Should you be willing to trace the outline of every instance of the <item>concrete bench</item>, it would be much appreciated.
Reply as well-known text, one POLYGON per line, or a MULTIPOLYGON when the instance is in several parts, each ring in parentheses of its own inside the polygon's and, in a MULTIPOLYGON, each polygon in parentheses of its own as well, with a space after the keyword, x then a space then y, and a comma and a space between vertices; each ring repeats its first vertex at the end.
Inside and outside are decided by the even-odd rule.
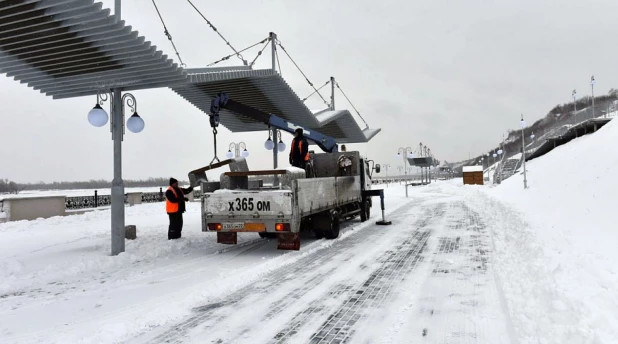
POLYGON ((65 216, 65 196, 43 196, 41 197, 21 197, 7 198, 3 200, 3 211, 6 216, 6 221, 34 220, 38 218, 48 218, 56 216, 65 216))

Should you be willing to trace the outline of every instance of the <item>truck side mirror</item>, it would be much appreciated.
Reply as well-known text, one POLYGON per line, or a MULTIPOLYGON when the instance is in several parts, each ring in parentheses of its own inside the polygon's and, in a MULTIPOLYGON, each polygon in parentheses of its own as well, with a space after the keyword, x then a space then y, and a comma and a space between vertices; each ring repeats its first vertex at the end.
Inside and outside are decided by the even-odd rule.
POLYGON ((376 173, 380 173, 381 168, 380 164, 376 164, 375 167, 375 171, 376 173))

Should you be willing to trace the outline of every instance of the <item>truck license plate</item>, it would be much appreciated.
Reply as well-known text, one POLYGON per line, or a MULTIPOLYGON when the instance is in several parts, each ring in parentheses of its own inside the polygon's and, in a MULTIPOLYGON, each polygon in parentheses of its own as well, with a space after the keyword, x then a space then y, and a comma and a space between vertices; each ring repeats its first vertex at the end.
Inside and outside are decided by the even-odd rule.
POLYGON ((244 229, 244 224, 243 222, 239 222, 237 223, 223 223, 222 225, 222 229, 225 230, 237 230, 244 229))

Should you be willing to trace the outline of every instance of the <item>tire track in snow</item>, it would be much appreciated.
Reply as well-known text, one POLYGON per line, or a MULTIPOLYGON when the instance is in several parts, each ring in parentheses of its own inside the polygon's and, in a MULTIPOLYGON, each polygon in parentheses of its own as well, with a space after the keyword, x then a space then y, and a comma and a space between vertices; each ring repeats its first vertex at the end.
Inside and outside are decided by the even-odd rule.
MULTIPOLYGON (((327 319, 315 333, 310 338, 309 343, 346 343, 355 332, 354 325, 363 318, 368 310, 380 307, 390 295, 393 286, 397 284, 400 277, 409 274, 418 264, 424 260, 423 254, 425 250, 432 231, 428 227, 444 213, 445 203, 439 203, 430 206, 425 214, 415 224, 415 231, 406 239, 392 251, 388 251, 383 255, 382 264, 364 281, 360 287, 353 289, 348 286, 347 289, 351 289, 350 294, 342 306, 330 314, 327 319)), ((295 329, 290 331, 288 335, 278 337, 276 343, 280 343, 289 336, 296 333, 295 329)), ((296 321, 296 326, 300 326, 300 321, 296 321)))
POLYGON ((378 306, 386 293, 382 290, 394 283, 394 277, 400 272, 409 272, 423 259, 421 255, 424 251, 431 231, 416 232, 413 238, 405 241, 401 246, 397 247, 397 251, 392 253, 382 267, 372 273, 366 281, 349 296, 344 305, 329 316, 327 320, 311 338, 309 343, 344 343, 354 332, 353 326, 363 317, 363 312, 372 306, 378 306), (406 264, 408 260, 412 264, 406 264), (407 265, 408 269, 403 269, 407 265))
MULTIPOLYGON (((351 248, 361 243, 367 242, 369 238, 388 234, 388 232, 367 229, 373 223, 367 222, 361 225, 361 232, 333 241, 324 242, 333 245, 330 249, 326 250, 321 247, 292 263, 284 266, 266 275, 258 282, 240 289, 221 301, 194 308, 196 314, 169 329, 153 338, 146 340, 150 343, 181 343, 191 331, 199 327, 200 331, 208 330, 224 322, 229 315, 225 311, 235 311, 233 306, 252 297, 268 296, 267 291, 280 287, 284 283, 298 277, 297 270, 302 269, 309 272, 305 277, 309 277, 301 290, 296 295, 300 295, 318 285, 328 277, 332 276, 336 266, 323 272, 314 272, 320 267, 331 262, 331 259, 337 255, 344 254, 351 248)), ((270 319, 282 308, 281 304, 289 304, 285 299, 293 301, 293 298, 288 298, 289 294, 283 299, 274 299, 271 303, 265 319, 270 319)), ((386 214, 392 214, 412 203, 413 198, 386 214)), ((247 328, 239 331, 239 336, 253 329, 247 328)), ((224 342, 222 338, 214 342, 224 342)))
POLYGON ((496 313, 496 305, 499 305, 501 295, 495 284, 491 259, 491 240, 486 225, 478 212, 471 209, 462 200, 452 201, 447 210, 445 228, 436 234, 436 245, 433 251, 429 273, 422 282, 419 297, 412 303, 414 311, 402 323, 408 328, 399 340, 407 340, 411 337, 418 338, 420 342, 461 343, 483 343, 504 342, 509 339, 508 324, 502 324, 502 320, 508 322, 500 312, 496 313))

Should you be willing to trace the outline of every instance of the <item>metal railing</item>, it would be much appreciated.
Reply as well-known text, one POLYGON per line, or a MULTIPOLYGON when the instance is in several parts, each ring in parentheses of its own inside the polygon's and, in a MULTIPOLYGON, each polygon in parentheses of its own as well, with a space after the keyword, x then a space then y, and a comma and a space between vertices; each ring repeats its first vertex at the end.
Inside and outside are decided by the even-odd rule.
POLYGON ((573 113, 566 114, 551 126, 547 128, 533 140, 525 146, 526 155, 532 154, 545 143, 548 139, 560 137, 565 134, 574 126, 576 126, 593 119, 604 118, 611 118, 616 117, 618 109, 610 104, 612 102, 607 102, 607 103, 595 106, 594 116, 591 106, 573 113))
MULTIPOLYGON (((111 195, 99 195, 96 189, 93 196, 73 196, 65 198, 65 208, 69 210, 88 209, 93 208, 106 207, 111 205, 111 195)), ((157 192, 141 192, 141 203, 153 203, 165 201, 165 194, 162 188, 157 192)), ((193 190, 193 195, 195 199, 200 199, 203 195, 201 191, 197 190, 193 190)), ((125 194, 124 203, 128 204, 128 194, 125 194)))

